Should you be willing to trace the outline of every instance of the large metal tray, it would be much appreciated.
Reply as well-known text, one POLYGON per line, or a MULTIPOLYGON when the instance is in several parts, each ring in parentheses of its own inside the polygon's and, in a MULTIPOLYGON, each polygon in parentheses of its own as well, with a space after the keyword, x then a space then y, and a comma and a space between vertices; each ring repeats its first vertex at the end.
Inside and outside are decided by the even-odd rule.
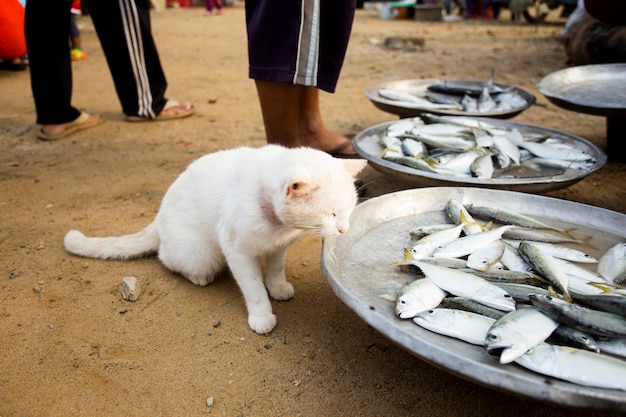
POLYGON ((373 198, 357 206, 353 214, 350 230, 342 236, 324 239, 321 262, 322 270, 335 294, 363 320, 392 341, 424 361, 462 378, 499 391, 560 406, 626 411, 626 395, 623 391, 591 388, 543 376, 513 364, 501 365, 497 359, 487 354, 484 348, 433 333, 418 326, 410 320, 402 320, 394 315, 395 303, 388 300, 388 296, 394 296, 403 285, 415 278, 400 271, 393 264, 403 258, 403 249, 411 241, 408 232, 412 227, 449 221, 443 209, 452 196, 464 203, 495 206, 517 211, 545 220, 558 227, 576 227, 575 237, 593 236, 590 242, 593 248, 584 247, 593 256, 598 256, 616 243, 626 239, 626 215, 588 205, 547 197, 508 191, 468 188, 437 187, 396 192, 373 198))
POLYGON ((609 117, 626 117, 626 64, 595 64, 591 65, 576 66, 556 71, 544 77, 537 83, 536 87, 539 92, 556 105, 566 109, 584 113, 609 117))
MULTIPOLYGON (((521 88, 505 84, 497 83, 493 84, 503 88, 511 88, 526 100, 527 105, 508 110, 479 113, 477 112, 468 112, 457 110, 450 110, 426 108, 418 106, 399 105, 397 101, 390 100, 380 96, 378 93, 381 89, 388 88, 403 92, 414 94, 419 97, 423 97, 429 86, 444 82, 444 80, 438 79, 414 79, 410 80, 400 80, 387 82, 373 86, 365 90, 365 96, 378 108, 383 111, 397 115, 401 118, 418 116, 424 113, 431 113, 441 115, 489 117, 501 118, 505 119, 514 117, 535 103, 536 99, 532 94, 521 88)), ((462 83, 466 85, 482 86, 486 81, 468 80, 446 80, 455 83, 462 83)))
POLYGON ((380 155, 383 148, 379 143, 379 139, 393 122, 386 122, 368 128, 358 134, 353 141, 353 147, 357 153, 368 160, 373 168, 383 173, 402 180, 416 186, 467 186, 500 189, 512 191, 533 192, 542 193, 567 187, 581 180, 588 175, 600 169, 606 164, 607 158, 605 153, 597 146, 582 138, 561 131, 528 124, 490 118, 466 118, 452 117, 456 120, 477 120, 493 126, 510 129, 516 128, 523 133, 527 132, 551 136, 568 142, 577 148, 585 151, 594 156, 596 162, 585 169, 567 169, 562 173, 555 175, 555 170, 547 169, 528 177, 500 178, 485 179, 475 178, 461 178, 423 171, 382 159, 380 155))

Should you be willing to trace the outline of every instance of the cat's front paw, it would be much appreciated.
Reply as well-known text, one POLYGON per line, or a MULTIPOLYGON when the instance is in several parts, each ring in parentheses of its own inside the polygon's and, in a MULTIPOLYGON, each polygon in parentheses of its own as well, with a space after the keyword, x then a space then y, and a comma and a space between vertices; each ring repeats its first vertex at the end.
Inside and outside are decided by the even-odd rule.
POLYGON ((268 313, 270 314, 256 315, 249 315, 248 320, 249 325, 252 330, 259 334, 266 334, 271 332, 276 325, 277 319, 274 314, 268 313))
POLYGON ((280 283, 280 284, 268 289, 268 291, 271 297, 276 300, 288 300, 294 297, 295 292, 293 287, 291 283, 284 281, 286 282, 280 283))

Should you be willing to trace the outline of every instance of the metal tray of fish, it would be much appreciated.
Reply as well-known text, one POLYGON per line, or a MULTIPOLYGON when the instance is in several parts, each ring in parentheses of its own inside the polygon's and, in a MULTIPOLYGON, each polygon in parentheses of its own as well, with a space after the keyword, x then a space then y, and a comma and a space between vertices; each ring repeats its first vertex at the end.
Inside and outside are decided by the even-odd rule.
POLYGON ((574 111, 608 117, 626 117, 626 68, 626 64, 595 64, 571 67, 553 72, 541 79, 537 84, 537 90, 556 105, 574 111))
POLYGON ((405 284, 416 279, 393 264, 404 259, 403 251, 411 240, 408 231, 419 226, 449 222, 444 208, 452 197, 464 204, 470 203, 492 207, 496 202, 499 208, 515 211, 523 210, 523 214, 548 222, 555 227, 576 228, 572 235, 578 238, 592 236, 590 243, 594 248, 572 245, 597 257, 614 245, 626 239, 626 215, 593 206, 537 195, 507 191, 472 188, 435 187, 396 192, 371 199, 357 206, 352 216, 351 227, 346 234, 324 239, 321 260, 322 270, 334 293, 362 319, 386 337, 422 360, 462 378, 499 391, 556 405, 580 408, 626 411, 626 396, 623 391, 587 387, 534 373, 515 364, 500 364, 497 358, 487 354, 484 348, 426 330, 409 320, 402 320, 395 315, 395 302, 389 301, 405 284))
POLYGON ((507 84, 497 83, 492 84, 497 88, 514 93, 524 101, 506 109, 495 109, 487 112, 467 111, 459 109, 439 108, 434 105, 411 103, 394 100, 381 96, 381 90, 388 89, 402 93, 407 93, 422 99, 425 101, 430 87, 437 85, 453 85, 459 87, 466 87, 471 90, 478 89, 485 85, 485 81, 471 80, 414 79, 385 82, 371 87, 365 90, 365 95, 380 110, 397 115, 401 118, 418 116, 424 113, 430 113, 442 115, 490 117, 506 119, 514 117, 534 104, 536 99, 531 93, 521 88, 507 84))
POLYGON ((603 167, 607 161, 607 156, 599 147, 580 137, 558 130, 516 122, 491 118, 478 118, 446 116, 440 118, 456 121, 468 121, 479 122, 485 127, 491 126, 504 129, 517 129, 523 133, 549 136, 569 144, 577 149, 584 151, 593 156, 593 162, 580 169, 557 169, 549 167, 544 167, 537 171, 520 168, 511 168, 507 175, 485 179, 473 177, 459 177, 425 171, 383 159, 381 155, 384 146, 380 144, 380 139, 385 133, 388 127, 396 122, 385 122, 368 128, 357 134, 353 141, 353 146, 358 154, 369 161, 373 168, 383 173, 409 183, 415 186, 462 186, 481 187, 513 191, 532 192, 541 193, 561 189, 570 186, 603 167))

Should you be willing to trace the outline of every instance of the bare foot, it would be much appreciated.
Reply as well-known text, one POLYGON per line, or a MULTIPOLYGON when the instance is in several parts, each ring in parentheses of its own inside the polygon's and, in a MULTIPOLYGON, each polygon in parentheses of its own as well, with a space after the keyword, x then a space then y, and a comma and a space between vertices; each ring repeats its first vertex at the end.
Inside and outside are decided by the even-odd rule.
POLYGON ((180 103, 173 101, 169 101, 168 104, 159 115, 159 117, 166 118, 176 118, 185 117, 193 113, 193 105, 187 102, 180 103))
POLYGON ((314 132, 310 131, 300 135, 300 142, 302 146, 307 146, 321 150, 335 156, 353 156, 357 155, 352 145, 352 142, 347 138, 331 131, 325 128, 324 128, 314 132))

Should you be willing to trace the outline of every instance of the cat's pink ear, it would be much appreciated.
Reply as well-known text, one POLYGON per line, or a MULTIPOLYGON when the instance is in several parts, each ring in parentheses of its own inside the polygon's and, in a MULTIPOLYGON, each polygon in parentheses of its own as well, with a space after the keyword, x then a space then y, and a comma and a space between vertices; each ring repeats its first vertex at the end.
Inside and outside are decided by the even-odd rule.
POLYGON ((345 169, 354 177, 362 170, 364 169, 367 164, 367 160, 365 159, 343 159, 341 160, 344 165, 345 169))
POLYGON ((305 181, 299 180, 290 182, 287 188, 286 193, 287 196, 294 197, 307 194, 311 191, 311 184, 305 181))

